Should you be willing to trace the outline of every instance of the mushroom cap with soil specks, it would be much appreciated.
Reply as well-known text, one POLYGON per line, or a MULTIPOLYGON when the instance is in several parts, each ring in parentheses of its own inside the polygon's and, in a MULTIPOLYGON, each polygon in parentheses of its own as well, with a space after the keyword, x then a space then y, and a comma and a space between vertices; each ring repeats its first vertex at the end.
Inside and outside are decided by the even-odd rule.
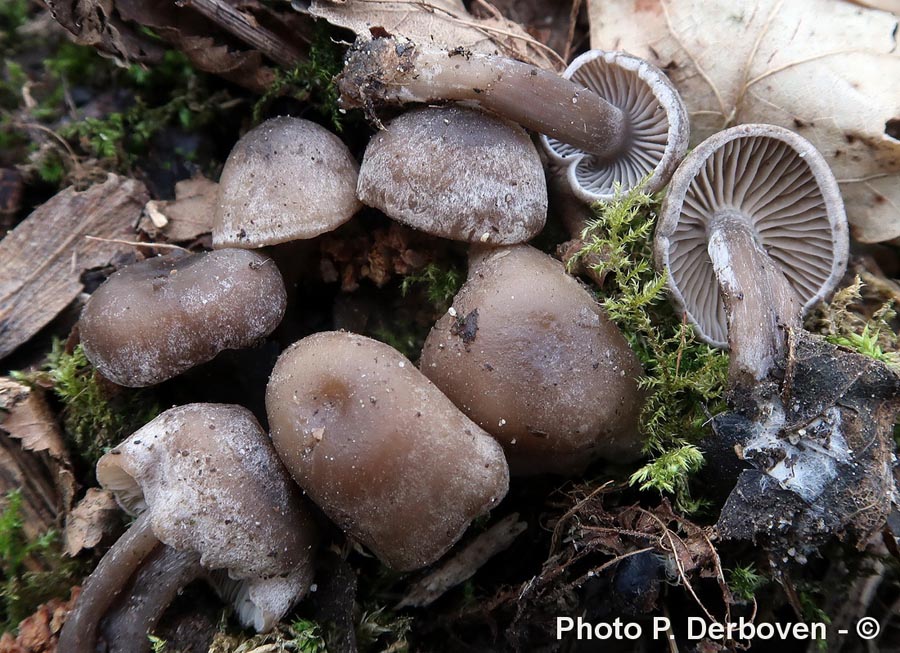
POLYGON ((699 337, 714 346, 727 347, 728 331, 723 300, 709 250, 709 233, 728 222, 741 222, 789 282, 804 312, 830 293, 846 271, 849 245, 848 227, 837 182, 823 157, 808 141, 788 130, 770 125, 745 124, 720 132, 697 146, 676 171, 665 197, 655 238, 655 254, 658 268, 667 272, 667 281, 674 301, 697 328, 699 337))
POLYGON ((508 244, 528 241, 544 227, 547 211, 547 194, 543 168, 538 153, 526 132, 515 124, 473 109, 456 106, 416 108, 400 116, 373 137, 367 148, 359 174, 358 195, 363 202, 412 227, 430 234, 461 241, 508 244))
POLYGON ((641 59, 625 53, 591 50, 576 58, 562 75, 584 85, 623 112, 625 125, 623 143, 613 155, 603 158, 545 135, 541 135, 541 142, 554 163, 563 167, 572 192, 583 201, 589 203, 612 199, 619 184, 622 190, 633 188, 646 179, 642 190, 648 193, 656 192, 664 186, 685 154, 689 139, 689 120, 683 103, 676 89, 661 70, 641 59))
POLYGON ((352 537, 369 547, 383 563, 397 570, 411 570, 434 562, 459 539, 471 520, 496 506, 508 490, 508 470, 501 447, 463 414, 401 354, 386 344, 345 332, 316 333, 292 345, 279 357, 267 389, 266 403, 274 446, 299 485, 324 512, 352 537))
POLYGON ((87 357, 103 376, 120 385, 135 387, 149 386, 173 377, 196 365, 210 360, 223 350, 249 346, 270 333, 280 322, 286 307, 286 291, 279 271, 271 260, 255 252, 229 249, 185 255, 176 254, 144 260, 117 271, 93 293, 82 313, 79 324, 80 337, 87 357))
POLYGON ((165 411, 99 460, 96 475, 102 486, 114 492, 121 505, 131 514, 147 512, 152 531, 161 542, 177 550, 199 553, 201 565, 208 570, 227 570, 228 579, 239 586, 232 591, 241 620, 261 631, 269 629, 307 592, 313 575, 312 559, 317 533, 311 517, 301 504, 300 495, 255 417, 242 406, 219 404, 190 404, 165 411))
POLYGON ((641 444, 637 425, 643 397, 637 383, 642 368, 624 338, 587 290, 568 274, 561 263, 534 248, 525 245, 478 252, 471 263, 467 281, 454 299, 452 309, 438 321, 427 338, 422 354, 421 369, 468 416, 503 444, 513 474, 561 473, 577 474, 598 457, 625 462, 639 456, 641 444))
POLYGON ((256 248, 301 239, 308 239, 333 230, 350 219, 361 207, 356 197, 358 166, 348 149, 337 136, 315 123, 300 118, 278 117, 266 121, 244 135, 232 149, 221 175, 212 235, 214 247, 256 248))

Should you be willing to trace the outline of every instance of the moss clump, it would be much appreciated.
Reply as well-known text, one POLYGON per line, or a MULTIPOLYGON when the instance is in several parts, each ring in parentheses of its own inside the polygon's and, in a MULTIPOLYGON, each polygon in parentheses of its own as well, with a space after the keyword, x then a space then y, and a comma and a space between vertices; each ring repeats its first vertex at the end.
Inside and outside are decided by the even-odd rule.
POLYGON ((160 410, 143 391, 115 386, 98 374, 87 359, 80 344, 69 354, 57 339, 48 355, 44 370, 33 375, 15 374, 16 378, 24 382, 51 386, 56 397, 63 403, 62 420, 65 434, 77 455, 92 468, 103 454, 158 414, 160 410))
POLYGON ((342 133, 344 129, 347 115, 340 110, 338 103, 338 92, 333 79, 342 71, 344 53, 342 48, 332 40, 328 28, 318 24, 309 51, 309 58, 289 71, 278 71, 276 79, 253 107, 253 123, 259 123, 264 119, 266 110, 277 97, 288 97, 307 104, 330 123, 335 132, 342 133))
POLYGON ((22 619, 33 613, 39 605, 53 598, 62 598, 68 595, 70 589, 82 572, 80 563, 63 557, 58 532, 51 530, 35 540, 29 541, 25 535, 22 514, 22 495, 19 489, 7 493, 0 504, 5 504, 0 515, 0 632, 12 631, 22 619))
POLYGON ((403 279, 401 286, 401 294, 406 297, 414 286, 422 286, 427 298, 437 309, 442 311, 447 309, 465 280, 465 275, 461 270, 449 265, 444 266, 431 262, 420 271, 410 274, 403 279))
POLYGON ((209 653, 248 653, 262 651, 275 651, 287 653, 327 653, 327 646, 320 627, 316 622, 306 619, 297 619, 288 625, 279 625, 276 629, 269 633, 248 638, 237 635, 231 635, 226 632, 227 624, 223 621, 209 648, 209 653))
POLYGON ((758 573, 753 563, 743 566, 738 566, 728 571, 728 586, 733 595, 739 599, 746 602, 750 602, 755 600, 756 593, 770 580, 758 573))
POLYGON ((612 202, 594 207, 597 217, 587 225, 581 237, 583 246, 569 262, 570 268, 578 263, 588 265, 602 284, 600 302, 611 318, 619 325, 642 364, 645 374, 638 383, 650 393, 641 415, 641 427, 645 440, 644 451, 654 459, 632 476, 631 483, 675 494, 678 507, 683 510, 695 509, 699 504, 689 498, 687 478, 702 466, 702 453, 693 445, 707 434, 709 416, 724 410, 723 394, 727 380, 728 354, 700 342, 690 325, 677 316, 664 299, 665 277, 654 270, 652 263, 652 236, 660 200, 638 189, 618 194, 612 202))

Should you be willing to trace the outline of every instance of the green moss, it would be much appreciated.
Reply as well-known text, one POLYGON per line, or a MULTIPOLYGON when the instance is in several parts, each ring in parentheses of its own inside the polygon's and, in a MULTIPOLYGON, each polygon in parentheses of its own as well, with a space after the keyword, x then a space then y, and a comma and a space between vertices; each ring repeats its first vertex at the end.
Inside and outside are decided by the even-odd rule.
POLYGON ((439 310, 446 310, 459 290, 465 279, 465 273, 457 268, 447 265, 442 266, 433 262, 426 265, 421 271, 413 273, 405 277, 401 284, 401 294, 406 297, 414 286, 422 286, 429 301, 439 310))
POLYGON ((333 79, 343 68, 343 49, 332 40, 327 26, 321 23, 317 25, 308 59, 289 71, 278 71, 276 79, 255 104, 253 110, 253 122, 258 123, 264 119, 266 110, 277 97, 290 97, 301 102, 309 103, 314 110, 329 122, 335 132, 340 133, 344 130, 347 115, 341 111, 338 105, 338 91, 333 79))
POLYGON ((63 404, 62 419, 65 435, 79 457, 93 468, 99 457, 158 414, 159 410, 145 392, 116 386, 102 379, 87 359, 81 346, 77 346, 72 353, 66 353, 60 341, 55 341, 43 371, 29 377, 16 373, 15 377, 26 382, 42 381, 51 385, 54 393, 63 404))
POLYGON ((728 586, 732 593, 741 600, 749 602, 753 601, 758 590, 768 583, 768 579, 764 576, 758 573, 753 563, 743 566, 738 566, 728 571, 728 586))
POLYGON ((644 451, 654 459, 633 475, 631 482, 645 488, 675 494, 677 504, 683 509, 697 508, 699 504, 689 498, 687 478, 702 466, 702 455, 694 444, 707 434, 709 415, 723 411, 728 361, 727 353, 712 348, 696 339, 693 328, 676 315, 665 298, 665 278, 654 270, 652 263, 652 240, 659 200, 636 189, 626 193, 619 193, 611 203, 595 206, 597 217, 588 224, 582 235, 583 247, 571 262, 588 264, 603 282, 599 300, 611 318, 619 325, 643 366, 644 374, 639 383, 649 394, 641 415, 641 428, 645 440, 644 451))
POLYGON ((13 490, 5 495, 3 509, 0 513, 0 631, 12 631, 22 619, 33 613, 39 605, 53 598, 65 598, 81 573, 81 565, 63 556, 58 535, 55 531, 51 530, 35 540, 29 541, 25 535, 22 514, 22 496, 20 490, 13 490))
POLYGON ((248 637, 242 633, 238 634, 229 634, 227 621, 223 620, 209 648, 209 653, 248 653, 264 651, 291 653, 327 653, 327 646, 320 627, 316 622, 306 619, 297 619, 289 625, 279 625, 270 633, 248 637))

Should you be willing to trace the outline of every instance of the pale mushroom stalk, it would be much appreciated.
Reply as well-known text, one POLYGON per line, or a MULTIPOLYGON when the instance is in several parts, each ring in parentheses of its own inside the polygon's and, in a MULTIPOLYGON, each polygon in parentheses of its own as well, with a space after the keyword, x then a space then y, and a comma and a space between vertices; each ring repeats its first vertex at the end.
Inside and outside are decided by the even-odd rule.
POLYGON ((392 38, 378 38, 368 41, 358 42, 350 52, 337 82, 341 94, 340 103, 345 108, 363 108, 370 110, 378 105, 442 101, 467 101, 518 123, 527 128, 591 153, 602 159, 613 159, 625 149, 630 137, 630 123, 622 111, 582 85, 543 69, 505 57, 405 43, 392 38))
POLYGON ((729 377, 734 380, 741 378, 748 383, 764 379, 777 361, 784 360, 786 348, 785 328, 799 328, 801 308, 799 299, 782 272, 776 268, 754 235, 746 217, 730 208, 715 212, 710 221, 708 252, 724 300, 731 354, 729 377))
POLYGON ((149 516, 145 512, 110 549, 84 584, 81 595, 74 609, 69 613, 58 643, 58 653, 96 653, 102 622, 109 612, 110 618, 102 631, 109 653, 149 650, 147 635, 177 592, 202 573, 198 556, 182 554, 160 542, 151 529, 149 516), (153 580, 152 584, 134 583, 134 588, 143 594, 126 597, 122 608, 111 611, 112 605, 123 602, 122 594, 131 580, 140 576, 153 580))

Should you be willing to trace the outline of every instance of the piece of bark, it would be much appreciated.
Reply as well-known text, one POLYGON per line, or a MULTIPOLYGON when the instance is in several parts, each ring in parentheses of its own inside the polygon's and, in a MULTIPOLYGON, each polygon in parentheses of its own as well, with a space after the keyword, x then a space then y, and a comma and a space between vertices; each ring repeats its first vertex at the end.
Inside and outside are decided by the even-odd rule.
POLYGON ((177 182, 175 186, 176 199, 171 201, 160 201, 152 200, 147 203, 144 217, 140 220, 139 229, 155 240, 162 239, 167 242, 190 242, 211 231, 218 184, 200 175, 193 178, 177 182))
POLYGON ((0 377, 0 496, 17 489, 21 491, 22 504, 21 508, 24 534, 30 542, 58 524, 59 516, 67 511, 75 491, 75 480, 59 428, 40 390, 30 388, 7 377, 0 377))
POLYGON ((414 584, 406 595, 395 608, 428 606, 439 598, 450 589, 462 583, 471 577, 493 556, 507 549, 520 534, 526 530, 527 524, 519 519, 518 513, 514 513, 501 520, 479 535, 455 555, 445 561, 435 570, 414 584))
POLYGON ((84 288, 80 275, 85 271, 110 265, 132 253, 131 246, 110 240, 134 240, 135 230, 142 209, 149 198, 145 186, 136 180, 110 175, 104 183, 95 185, 81 193, 70 187, 62 191, 38 208, 0 242, 0 360, 37 333, 73 301, 84 288))
POLYGON ((73 557, 79 554, 82 550, 94 548, 106 537, 114 533, 121 524, 122 513, 111 491, 96 488, 90 488, 84 497, 67 516, 64 534, 65 553, 73 557))

